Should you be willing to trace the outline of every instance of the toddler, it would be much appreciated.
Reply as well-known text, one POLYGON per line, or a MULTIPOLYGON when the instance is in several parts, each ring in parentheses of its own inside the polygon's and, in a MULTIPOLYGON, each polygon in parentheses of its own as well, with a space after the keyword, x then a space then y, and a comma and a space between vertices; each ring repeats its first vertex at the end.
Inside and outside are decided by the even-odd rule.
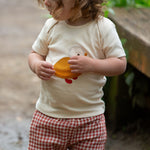
POLYGON ((36 104, 36 110, 33 117, 30 129, 29 142, 28 150, 88 150, 104 150, 107 137, 104 113, 105 109, 105 105, 102 99, 103 95, 103 88, 106 82, 106 76, 113 76, 122 74, 126 68, 126 60, 125 53, 115 28, 115 25, 108 19, 104 17, 102 12, 103 0, 38 0, 39 3, 46 7, 52 16, 52 18, 48 19, 42 29, 39 35, 32 46, 32 51, 29 55, 28 61, 31 69, 41 80, 40 96, 39 97, 36 104))

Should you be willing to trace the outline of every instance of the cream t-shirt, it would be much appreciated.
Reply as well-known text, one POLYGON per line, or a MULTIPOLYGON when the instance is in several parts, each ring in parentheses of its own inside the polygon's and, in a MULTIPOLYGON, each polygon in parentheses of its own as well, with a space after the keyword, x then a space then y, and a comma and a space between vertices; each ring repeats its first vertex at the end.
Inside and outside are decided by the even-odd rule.
MULTIPOLYGON (((79 26, 73 26, 69 25, 63 21, 58 22, 52 18, 47 20, 44 26, 32 47, 34 51, 35 51, 41 55, 46 56, 46 61, 54 65, 61 59, 65 57, 70 57, 76 55, 83 55, 87 54, 86 57, 90 57, 94 59, 103 59, 111 57, 119 57, 126 56, 114 25, 109 19, 103 17, 97 21, 92 21, 86 24, 79 26)), ((72 84, 68 84, 65 79, 53 75, 50 80, 47 81, 41 80, 41 86, 40 95, 38 100, 36 104, 36 109, 49 116, 59 118, 77 118, 88 117, 98 115, 104 113, 105 109, 105 105, 102 99, 103 95, 103 87, 106 82, 106 77, 98 73, 83 73, 75 79, 69 79, 72 84)))

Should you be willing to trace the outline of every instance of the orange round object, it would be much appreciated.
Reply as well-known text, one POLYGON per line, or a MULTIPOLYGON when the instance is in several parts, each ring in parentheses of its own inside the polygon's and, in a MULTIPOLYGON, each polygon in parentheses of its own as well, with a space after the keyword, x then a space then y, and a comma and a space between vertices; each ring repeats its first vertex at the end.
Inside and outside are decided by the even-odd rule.
POLYGON ((57 62, 56 63, 54 66, 55 74, 56 76, 64 79, 71 78, 75 78, 79 76, 81 74, 77 73, 72 73, 70 68, 70 64, 68 64, 68 61, 71 59, 69 57, 65 57, 61 59, 57 62))

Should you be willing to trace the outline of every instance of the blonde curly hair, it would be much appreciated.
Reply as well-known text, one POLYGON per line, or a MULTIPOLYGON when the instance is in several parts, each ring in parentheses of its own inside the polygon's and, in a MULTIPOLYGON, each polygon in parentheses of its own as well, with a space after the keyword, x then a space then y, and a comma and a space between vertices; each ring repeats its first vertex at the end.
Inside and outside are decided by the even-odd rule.
MULTIPOLYGON (((99 16, 103 16, 103 9, 104 3, 107 1, 105 0, 75 0, 75 4, 73 8, 74 15, 72 19, 73 20, 75 20, 81 17, 87 18, 89 17, 93 20, 95 20, 99 18, 99 16)), ((62 0, 56 0, 56 2, 58 6, 56 9, 57 9, 57 11, 58 13, 61 8, 62 10, 63 5, 62 0)), ((46 0, 37 0, 39 4, 43 6, 44 8, 44 1, 46 0)))

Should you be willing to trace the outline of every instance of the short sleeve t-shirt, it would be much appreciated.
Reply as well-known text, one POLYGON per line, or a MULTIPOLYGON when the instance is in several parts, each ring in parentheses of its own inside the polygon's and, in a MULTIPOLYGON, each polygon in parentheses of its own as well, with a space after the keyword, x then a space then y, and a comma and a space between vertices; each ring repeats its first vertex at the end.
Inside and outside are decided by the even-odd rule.
MULTIPOLYGON (((55 66, 57 64, 61 65, 62 71, 61 69, 57 72, 61 74, 65 72, 63 65, 67 65, 64 61, 72 56, 79 55, 85 55, 86 57, 90 57, 94 59, 104 59, 112 57, 121 57, 125 56, 125 53, 118 35, 116 31, 115 26, 109 19, 104 17, 96 21, 92 21, 83 25, 79 26, 73 26, 69 25, 64 21, 60 21, 58 22, 52 18, 47 20, 39 35, 31 48, 35 51, 41 55, 46 56, 46 61, 50 63, 55 66), (61 61, 63 64, 59 64, 61 61)), ((103 87, 106 82, 106 77, 98 73, 84 73, 72 78, 70 77, 63 77, 55 75, 51 77, 51 79, 47 81, 41 80, 41 86, 40 95, 38 100, 36 104, 36 108, 43 113, 49 116, 59 118, 77 118, 88 117, 98 115, 104 113, 105 109, 105 105, 102 99, 103 95, 103 87)))

